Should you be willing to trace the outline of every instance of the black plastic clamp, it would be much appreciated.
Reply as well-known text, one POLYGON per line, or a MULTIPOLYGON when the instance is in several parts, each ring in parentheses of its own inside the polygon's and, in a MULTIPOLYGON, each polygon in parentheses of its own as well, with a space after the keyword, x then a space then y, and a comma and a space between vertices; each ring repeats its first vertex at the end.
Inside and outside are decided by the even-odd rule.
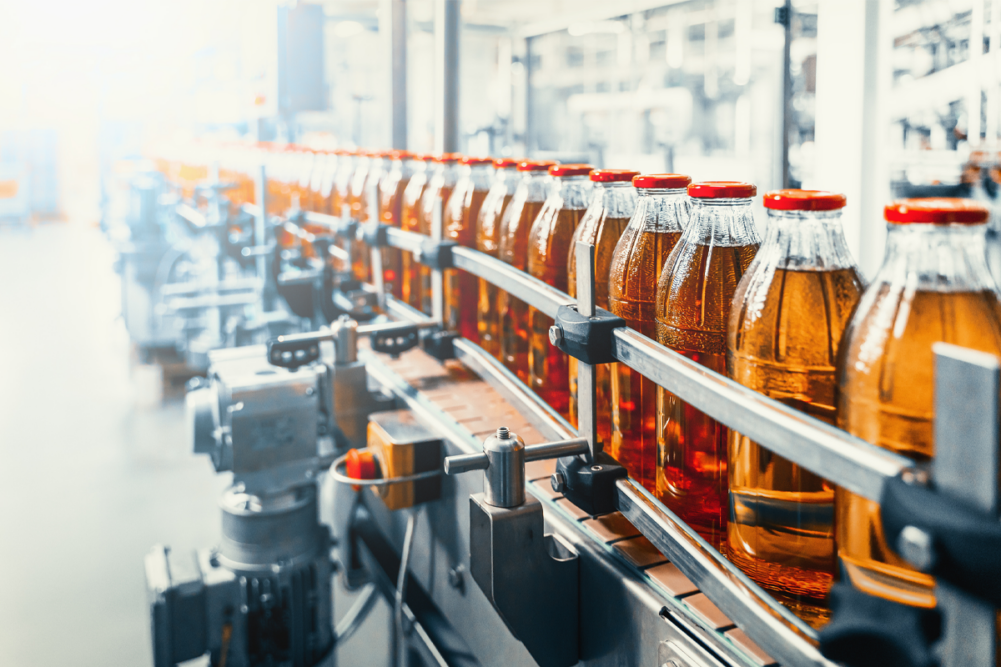
POLYGON ((300 209, 292 211, 288 217, 288 221, 300 227, 305 223, 305 212, 300 209))
POLYGON ((371 247, 385 247, 388 243, 388 226, 384 224, 376 222, 361 224, 359 232, 360 239, 371 247))
POLYGON ((942 634, 942 618, 938 610, 908 606, 866 594, 843 582, 834 585, 829 596, 832 619, 820 632, 819 647, 823 655, 834 662, 852 667, 932 667, 936 665, 935 646, 942 634))
POLYGON ((358 221, 350 218, 339 223, 334 230, 335 235, 351 240, 355 240, 357 237, 359 225, 358 221))
POLYGON ((969 594, 1001 607, 1001 579, 998 575, 998 555, 1001 551, 1001 523, 994 517, 935 491, 932 486, 918 481, 922 476, 909 469, 884 483, 880 503, 880 512, 887 544, 896 550, 902 532, 907 528, 920 530, 931 540, 923 559, 927 565, 921 570, 947 581, 969 594))
POLYGON ((419 251, 415 255, 417 261, 435 270, 442 270, 454 267, 454 260, 452 250, 457 244, 452 241, 435 241, 432 239, 425 239, 422 243, 419 251))
POLYGON ((372 349, 378 352, 388 354, 394 357, 417 346, 420 342, 420 331, 415 325, 401 324, 373 332, 370 337, 372 349))
POLYGON ((576 506, 590 515, 606 514, 617 510, 617 499, 616 482, 629 476, 627 470, 603 452, 590 464, 578 456, 559 458, 556 470, 552 477, 551 482, 554 491, 561 493, 576 506))
POLYGON ((453 342, 459 337, 459 334, 452 331, 436 330, 431 330, 423 336, 421 343, 423 350, 440 361, 443 361, 456 358, 453 342))
POLYGON ((627 326, 624 320, 606 310, 597 308, 595 316, 588 318, 579 313, 576 305, 560 306, 557 314, 551 340, 556 347, 567 354, 587 364, 603 364, 617 361, 612 354, 612 338, 615 328, 627 326))
POLYGON ((320 356, 319 339, 310 339, 304 336, 294 337, 284 337, 280 336, 267 341, 267 358, 269 363, 276 366, 293 369, 309 364, 318 360, 320 356))

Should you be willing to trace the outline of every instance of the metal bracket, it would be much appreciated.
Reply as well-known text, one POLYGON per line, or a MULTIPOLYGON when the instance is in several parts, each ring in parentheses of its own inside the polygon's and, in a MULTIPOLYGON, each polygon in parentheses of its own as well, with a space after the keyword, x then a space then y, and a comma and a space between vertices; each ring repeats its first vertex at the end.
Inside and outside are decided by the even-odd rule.
POLYGON ((595 308, 592 315, 588 317, 579 312, 577 306, 561 306, 555 319, 555 323, 550 330, 550 341, 560 350, 586 364, 605 364, 617 361, 612 353, 613 334, 615 329, 627 325, 624 320, 603 309, 595 308))
POLYGON ((388 229, 387 225, 376 222, 361 225, 359 233, 360 239, 368 245, 374 248, 380 248, 387 245, 388 229))
POLYGON ((416 260, 436 271, 440 271, 454 267, 454 263, 452 250, 457 244, 452 241, 436 241, 432 239, 426 239, 422 242, 420 251, 414 255, 416 260))

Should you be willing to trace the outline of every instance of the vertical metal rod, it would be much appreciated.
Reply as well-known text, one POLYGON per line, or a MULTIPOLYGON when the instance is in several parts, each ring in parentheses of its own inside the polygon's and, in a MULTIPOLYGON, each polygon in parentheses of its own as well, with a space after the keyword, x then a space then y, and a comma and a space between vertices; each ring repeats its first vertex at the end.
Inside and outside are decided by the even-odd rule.
POLYGON ((985 15, 985 0, 973 0, 972 4, 969 55, 969 64, 972 71, 966 101, 968 124, 967 140, 971 148, 980 146, 982 101, 982 80, 980 76, 980 69, 982 61, 983 50, 985 15))
MULTIPOLYGON (((431 282, 432 290, 432 316, 434 320, 440 323, 444 323, 444 273, 440 270, 433 270, 431 282)), ((442 203, 440 198, 436 198, 433 209, 431 229, 431 236, 434 241, 441 241, 443 236, 443 226, 442 203)))
POLYGON ((792 25, 793 9, 792 0, 785 0, 784 11, 784 38, 783 61, 782 144, 782 188, 790 188, 790 171, 789 154, 793 121, 792 100, 791 48, 792 36, 792 25))
POLYGON ((435 133, 435 148, 438 153, 457 152, 459 148, 459 65, 460 35, 460 0, 436 0, 435 11, 435 71, 437 102, 435 133))
POLYGON ((532 38, 525 39, 524 58, 524 81, 525 125, 524 129, 525 143, 525 153, 531 156, 537 148, 537 143, 535 135, 535 125, 533 114, 533 108, 534 96, 532 86, 532 38))
POLYGON ((380 9, 380 32, 384 34, 384 43, 390 56, 390 84, 389 95, 391 122, 391 148, 403 150, 407 148, 407 27, 406 0, 381 0, 380 9))
MULTIPOLYGON (((587 438, 591 462, 601 453, 602 445, 597 436, 597 425, 596 366, 578 361, 576 365, 577 369, 577 399, 578 431, 581 437, 587 438)), ((595 246, 579 241, 575 246, 577 309, 581 315, 589 318, 594 317, 596 311, 595 300, 595 246)))
MULTIPOLYGON (((267 192, 267 178, 265 165, 261 164, 259 168, 255 184, 255 198, 258 209, 258 215, 255 220, 254 233, 254 244, 259 249, 263 248, 266 244, 267 192)), ((266 281, 267 265, 267 258, 262 254, 258 254, 256 260, 256 270, 258 278, 266 281)))
MULTIPOLYGON (((934 429, 936 453, 933 462, 933 480, 938 490, 970 506, 997 516, 999 512, 998 470, 1001 423, 999 416, 999 393, 1001 389, 1001 366, 998 357, 938 342, 934 347, 935 359, 935 410, 934 429)), ((992 606, 939 580, 936 586, 936 597, 944 615, 942 667, 986 667, 995 665, 996 645, 996 612, 992 606)))

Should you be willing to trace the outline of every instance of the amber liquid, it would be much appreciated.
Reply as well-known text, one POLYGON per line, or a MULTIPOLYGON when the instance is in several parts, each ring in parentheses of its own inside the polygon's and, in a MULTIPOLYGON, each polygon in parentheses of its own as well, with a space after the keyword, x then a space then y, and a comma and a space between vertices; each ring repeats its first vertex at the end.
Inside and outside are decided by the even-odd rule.
MULTIPOLYGON (((380 197, 379 214, 381 223, 390 226, 400 228, 402 224, 403 195, 410 179, 405 177, 394 180, 387 178, 380 185, 380 197)), ((402 299, 403 295, 402 277, 403 273, 403 264, 402 251, 396 248, 386 247, 382 249, 383 277, 385 290, 397 298, 402 299)))
MULTIPOLYGON (((625 320, 627 326, 650 338, 656 338, 655 315, 657 282, 665 261, 680 239, 682 232, 654 232, 627 229, 619 243, 609 272, 609 311, 625 320)), ((652 492, 656 489, 657 434, 657 385, 624 364, 613 364, 610 382, 612 413, 612 432, 608 453, 627 469, 630 475, 652 492)))
MULTIPOLYGON (((658 407, 657 496, 716 549, 721 549, 727 525, 727 428, 660 387, 657 398, 658 407)), ((728 318, 735 289, 759 247, 755 245, 728 247, 698 245, 686 266, 679 266, 674 262, 683 246, 677 247, 664 269, 665 275, 657 289, 663 296, 664 310, 658 298, 656 331, 659 342, 720 374, 726 374, 726 337, 728 318)))
MULTIPOLYGON (((578 241, 589 242, 595 246, 595 304, 597 308, 609 309, 608 295, 609 291, 608 277, 613 253, 619 239, 629 222, 629 218, 606 217, 603 213, 592 220, 588 220, 578 227, 571 242, 568 252, 568 294, 576 298, 576 263, 575 248, 578 241)), ((611 391, 611 376, 615 371, 617 364, 597 365, 595 374, 596 394, 597 437, 604 443, 610 443, 612 414, 610 409, 611 391)), ((577 359, 568 356, 569 380, 569 421, 577 429, 577 359)))
MULTIPOLYGON (((501 290, 498 300, 501 316, 501 354, 504 365, 520 379, 527 384, 529 380, 529 308, 527 304, 501 290)), ((528 237, 533 223, 543 205, 543 201, 533 202, 514 203, 505 214, 501 228, 498 255, 500 259, 522 271, 527 270, 528 237)))
MULTIPOLYGON (((847 330, 844 364, 839 364, 837 426, 867 441, 922 462, 934 456, 933 425, 934 362, 931 344, 941 341, 1001 356, 1001 304, 993 291, 961 292, 914 291, 901 290, 883 286, 867 315, 847 330)), ((914 570, 888 547, 884 539, 877 504, 838 488, 835 500, 838 553, 853 584, 865 592, 913 606, 932 607, 935 603, 933 578, 914 570)))
MULTIPOLYGON (((825 601, 835 573, 834 518, 834 488, 827 481, 773 453, 737 432, 731 432, 729 450, 730 522, 728 526, 728 557, 761 586, 777 593, 777 597, 807 621, 818 627, 830 618, 825 601)), ((730 377, 743 385, 830 424, 835 422, 835 371, 839 342, 864 288, 861 279, 854 267, 829 271, 776 269, 765 289, 756 289, 756 278, 734 300, 742 303, 731 323, 728 358, 730 377)))
MULTIPOLYGON (((436 199, 440 201, 443 228, 445 223, 446 205, 453 192, 454 186, 443 185, 437 191, 426 188, 421 202, 420 233, 428 236, 432 235, 432 228, 434 213, 434 203, 436 199)), ((432 273, 430 268, 421 265, 421 290, 422 302, 421 309, 426 313, 431 313, 433 308, 432 273)))
MULTIPOLYGON (((568 280, 567 260, 574 232, 587 209, 547 208, 542 210, 531 231, 528 243, 528 271, 530 275, 563 292, 567 292, 568 280)), ((529 311, 530 334, 529 345, 529 387, 541 398, 565 418, 570 419, 569 382, 568 356, 550 344, 549 329, 555 323, 552 318, 530 306, 529 311)))
MULTIPOLYGON (((348 200, 351 218, 361 223, 366 222, 368 213, 367 190, 364 186, 364 182, 357 184, 357 178, 353 177, 352 184, 348 200)), ((355 279, 365 282, 369 281, 370 269, 370 255, 368 246, 358 241, 352 241, 351 246, 351 260, 352 268, 355 279)))
MULTIPOLYGON (((411 179, 404 193, 401 208, 401 225, 403 230, 408 232, 421 233, 421 217, 420 204, 426 185, 427 177, 425 172, 417 172, 411 179)), ((427 269, 416 261, 412 253, 405 251, 402 255, 401 272, 402 270, 401 289, 402 299, 413 308, 422 309, 423 304, 422 287, 422 272, 427 269)))
MULTIPOLYGON (((485 280, 479 278, 479 287, 477 309, 477 325, 479 337, 479 344, 485 351, 501 360, 501 318, 498 288, 485 280)), ((503 216, 512 198, 513 194, 505 194, 492 200, 488 197, 481 208, 476 231, 476 249, 492 257, 498 257, 500 226, 503 216)))
MULTIPOLYGON (((457 331, 464 337, 474 342, 478 342, 479 336, 477 321, 478 293, 478 277, 461 270, 451 269, 445 271, 445 319, 449 330, 457 331)), ((457 202, 450 202, 444 222, 444 237, 465 247, 476 248, 477 222, 487 191, 474 189, 463 193, 456 193, 456 197, 464 193, 462 205, 457 202)))

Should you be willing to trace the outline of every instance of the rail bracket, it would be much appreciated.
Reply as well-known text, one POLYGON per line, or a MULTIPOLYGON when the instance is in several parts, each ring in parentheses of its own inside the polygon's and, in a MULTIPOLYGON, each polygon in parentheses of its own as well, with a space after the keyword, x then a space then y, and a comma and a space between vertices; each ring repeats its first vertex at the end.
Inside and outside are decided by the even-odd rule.
POLYGON ((425 239, 422 243, 419 252, 415 254, 417 261, 431 268, 431 269, 440 271, 446 269, 454 268, 453 248, 458 244, 452 241, 436 241, 432 239, 425 239))
POLYGON ((385 247, 388 243, 388 225, 376 222, 361 225, 360 230, 360 239, 371 247, 378 248, 385 247))
POLYGON ((931 486, 915 481, 917 476, 913 470, 907 470, 885 482, 880 502, 881 515, 887 543, 919 569, 949 582, 970 595, 1001 608, 1001 578, 997 577, 997 555, 1001 550, 1001 525, 996 518, 937 491, 931 486), (906 538, 916 534, 923 539, 916 544, 906 538))
POLYGON ((587 364, 604 364, 616 362, 612 352, 612 339, 615 328, 627 326, 624 320, 603 309, 595 308, 595 316, 588 318, 579 313, 576 305, 560 306, 556 315, 554 328, 560 333, 551 338, 554 345, 563 352, 587 364))
POLYGON ((569 501, 585 512, 592 516, 616 511, 616 481, 629 477, 627 470, 602 451, 594 461, 588 462, 578 456, 559 458, 553 478, 554 491, 559 489, 569 501))
POLYGON ((423 350, 440 361, 455 359, 454 341, 459 337, 458 333, 449 331, 439 330, 427 333, 423 336, 421 343, 423 350))
POLYGON ((377 352, 388 354, 395 358, 404 352, 416 347, 420 342, 420 332, 416 326, 409 326, 373 332, 370 337, 372 349, 377 352))

